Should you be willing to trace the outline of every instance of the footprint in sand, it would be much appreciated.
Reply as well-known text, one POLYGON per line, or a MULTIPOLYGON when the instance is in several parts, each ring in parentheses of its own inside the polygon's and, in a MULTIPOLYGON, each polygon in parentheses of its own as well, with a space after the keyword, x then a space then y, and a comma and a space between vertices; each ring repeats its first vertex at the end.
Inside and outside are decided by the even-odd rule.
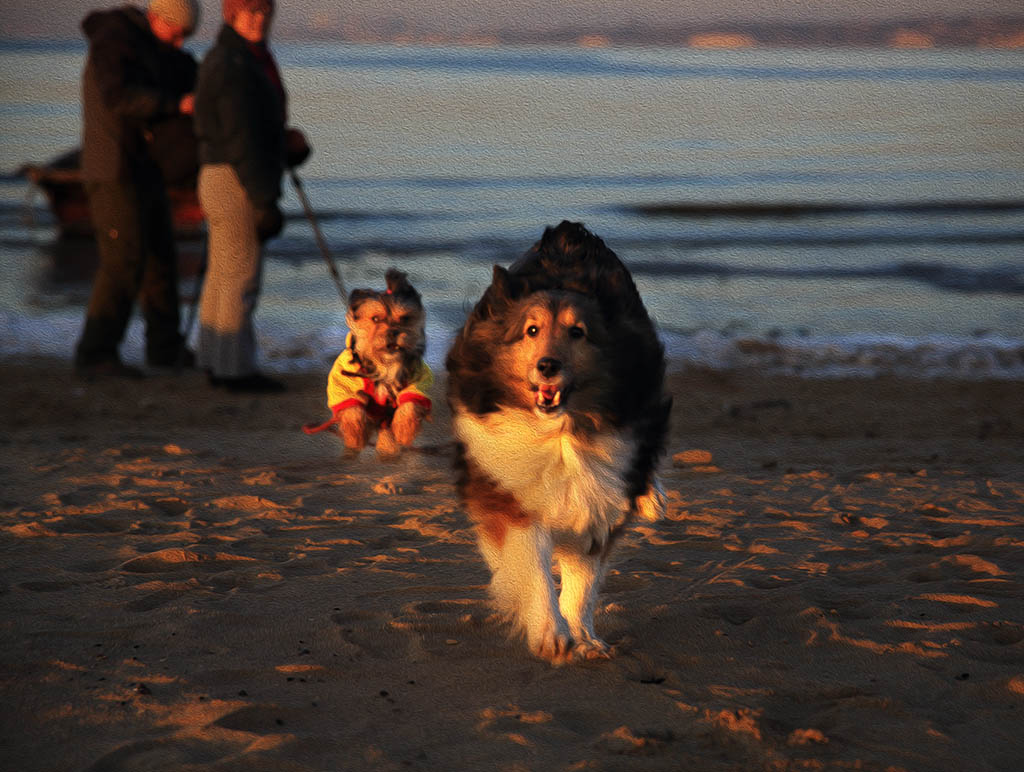
POLYGON ((67 581, 28 581, 17 585, 18 588, 33 592, 53 592, 62 591, 79 585, 79 582, 67 581))
POLYGON ((331 619, 339 628, 341 638, 351 656, 358 658, 364 654, 377 658, 393 658, 400 656, 412 661, 426 661, 436 656, 436 652, 473 640, 485 640, 494 633, 487 628, 493 616, 485 601, 474 599, 453 599, 451 600, 423 601, 406 604, 397 615, 356 610, 346 610, 333 614, 331 619))
POLYGON ((666 752, 677 737, 671 729, 664 728, 658 729, 633 729, 624 725, 615 730, 604 734, 596 744, 597 748, 611 755, 646 757, 655 756, 666 752))
POLYGON ((489 739, 500 738, 507 742, 528 747, 533 746, 533 738, 540 737, 550 738, 553 733, 558 734, 564 731, 568 737, 577 734, 558 725, 562 722, 551 713, 543 710, 526 711, 515 705, 505 707, 487 707, 480 712, 480 720, 475 730, 489 739))
POLYGON ((133 536, 154 536, 178 533, 187 528, 187 524, 177 521, 169 521, 165 522, 153 521, 138 521, 133 524, 130 530, 133 536))
POLYGON ((473 632, 485 626, 492 613, 484 601, 473 599, 453 599, 449 600, 423 601, 407 604, 398 616, 391 620, 390 625, 396 629, 421 633, 441 633, 453 637, 473 632))
POLYGON ((879 600, 870 594, 847 591, 823 584, 809 586, 801 596, 818 608, 834 610, 845 620, 863 620, 875 618, 879 613, 879 600))
POLYGON ((123 561, 118 558, 102 559, 73 565, 69 567, 70 571, 81 573, 103 573, 112 570, 121 566, 123 561))
MULTIPOLYGON (((614 572, 607 577, 602 585, 601 591, 604 596, 645 589, 652 582, 649 578, 632 573, 614 572)), ((654 571, 659 571, 664 567, 660 565, 656 567, 649 563, 641 561, 643 568, 654 571)))
POLYGON ((124 488, 127 481, 125 477, 116 477, 111 480, 114 485, 83 485, 74 490, 59 494, 45 494, 44 499, 49 506, 64 507, 85 507, 111 495, 111 488, 124 488))
POLYGON ((130 742, 107 754, 85 769, 84 772, 137 772, 141 770, 157 770, 188 769, 215 762, 238 750, 222 740, 215 742, 208 742, 198 739, 180 737, 176 738, 154 739, 130 742))
POLYGON ((243 562, 256 562, 254 558, 219 552, 203 552, 181 548, 168 548, 143 555, 124 562, 120 567, 124 571, 131 573, 171 573, 192 570, 199 568, 205 571, 222 571, 243 562))
POLYGON ((952 579, 971 580, 990 577, 996 579, 1006 576, 1007 572, 994 563, 974 554, 961 554, 947 556, 917 568, 908 577, 912 582, 925 583, 952 579))
POLYGON ((180 582, 166 582, 158 581, 148 582, 135 586, 136 590, 147 592, 144 596, 126 604, 124 609, 134 612, 143 612, 153 610, 182 597, 187 594, 205 590, 195 578, 180 582))
POLYGON ((632 651, 618 661, 618 666, 627 680, 646 686, 660 686, 673 684, 675 680, 672 672, 663 668, 651 657, 639 651, 632 651))
POLYGON ((792 583, 792 580, 784 578, 774 574, 767 575, 754 575, 749 580, 750 585, 756 589, 767 590, 775 589, 783 587, 792 583))
POLYGON ((726 621, 735 626, 740 626, 753 619, 756 615, 755 611, 750 607, 743 604, 715 604, 706 606, 699 612, 701 617, 711 619, 721 619, 726 621))
MULTIPOLYGON (((1000 646, 1015 646, 1024 640, 1024 625, 1019 624, 1007 621, 1001 621, 981 625, 979 629, 983 632, 987 640, 1000 646)), ((970 632, 966 635, 970 638, 970 632)))
POLYGON ((337 627, 342 648, 340 653, 353 661, 367 656, 377 659, 393 659, 406 651, 406 640, 399 632, 389 627, 390 616, 386 613, 351 609, 337 612, 331 615, 331 620, 337 627))
POLYGON ((295 711, 272 705, 249 705, 224 715, 211 725, 230 730, 262 735, 281 733, 286 727, 295 723, 296 715, 295 711))
POLYGON ((66 517, 55 523, 51 523, 49 527, 54 531, 61 534, 122 533, 131 529, 133 523, 138 516, 138 512, 128 512, 122 515, 113 512, 102 515, 94 515, 80 514, 66 517))
POLYGON ((182 498, 176 497, 161 497, 146 502, 150 508, 159 514, 170 517, 177 517, 182 515, 191 508, 191 504, 182 498))
POLYGON ((125 610, 133 612, 144 612, 153 610, 181 597, 183 593, 171 590, 167 590, 148 595, 142 598, 128 603, 124 606, 125 610))
MULTIPOLYGON (((1024 625, 1004 620, 1005 621, 986 622, 966 625, 956 631, 957 636, 976 643, 994 645, 1000 649, 1007 647, 1015 647, 1024 640, 1024 625)), ((981 652, 974 652, 979 659, 992 659, 998 662, 1004 659, 1004 653, 1000 651, 992 656, 987 656, 981 652)), ((1012 661, 1016 650, 1009 652, 1009 656, 1012 661)))

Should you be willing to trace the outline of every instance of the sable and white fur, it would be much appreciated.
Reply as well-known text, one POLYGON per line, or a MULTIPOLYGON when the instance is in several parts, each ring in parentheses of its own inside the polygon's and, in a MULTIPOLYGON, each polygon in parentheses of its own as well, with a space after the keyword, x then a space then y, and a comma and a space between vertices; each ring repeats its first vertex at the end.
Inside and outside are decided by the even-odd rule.
POLYGON ((598 590, 616 537, 634 517, 657 518, 664 506, 655 471, 664 443, 671 400, 663 393, 665 354, 629 273, 612 251, 579 224, 566 222, 546 230, 541 240, 507 271, 496 266, 491 284, 468 318, 447 356, 448 392, 457 444, 458 489, 477 531, 478 545, 492 573, 492 598, 524 635, 532 653, 553 662, 607 656, 610 648, 594 632, 593 619, 598 590), (551 573, 554 562, 562 580, 559 593, 551 573))

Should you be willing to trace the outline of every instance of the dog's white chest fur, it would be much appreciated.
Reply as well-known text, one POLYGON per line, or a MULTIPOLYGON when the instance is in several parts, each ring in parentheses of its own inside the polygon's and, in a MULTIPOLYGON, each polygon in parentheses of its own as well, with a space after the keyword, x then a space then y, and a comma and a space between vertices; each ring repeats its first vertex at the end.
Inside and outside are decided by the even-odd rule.
POLYGON ((500 485, 514 495, 522 508, 537 517, 549 531, 580 534, 597 528, 605 533, 624 519, 630 505, 625 493, 624 478, 634 455, 633 443, 618 433, 605 433, 589 439, 581 439, 567 430, 568 418, 543 419, 521 410, 503 409, 480 417, 460 410, 454 416, 454 432, 465 445, 467 456, 500 485))

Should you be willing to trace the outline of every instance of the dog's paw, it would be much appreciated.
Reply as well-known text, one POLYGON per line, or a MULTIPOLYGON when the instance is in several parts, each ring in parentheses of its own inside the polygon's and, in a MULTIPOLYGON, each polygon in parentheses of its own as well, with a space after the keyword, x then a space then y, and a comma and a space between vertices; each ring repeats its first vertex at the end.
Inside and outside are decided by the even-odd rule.
POLYGON ((576 662, 591 661, 601 659, 610 659, 613 653, 611 647, 602 640, 592 635, 585 635, 577 638, 571 651, 571 661, 576 662))
POLYGON ((636 510, 638 517, 649 522, 654 522, 664 517, 666 509, 666 500, 665 493, 660 481, 657 477, 653 477, 646 493, 638 497, 636 501, 636 510))
POLYGON ((569 661, 573 645, 572 639, 566 634, 559 633, 543 637, 536 645, 531 648, 535 655, 555 665, 561 665, 569 661))
POLYGON ((538 629, 529 630, 527 635, 529 648, 534 655, 555 665, 560 665, 568 662, 573 646, 573 640, 566 625, 550 618, 538 629))
POLYGON ((360 406, 352 406, 341 411, 340 418, 340 431, 345 447, 350 450, 359 451, 365 447, 368 441, 370 433, 370 419, 364 408, 360 406))
POLYGON ((392 460, 396 458, 401 449, 400 445, 396 441, 395 435, 391 429, 386 427, 379 430, 375 447, 377 455, 381 460, 392 460))
POLYGON ((396 409, 391 425, 395 439, 400 446, 405 447, 411 446, 421 427, 426 410, 423 406, 413 402, 405 402, 396 409))

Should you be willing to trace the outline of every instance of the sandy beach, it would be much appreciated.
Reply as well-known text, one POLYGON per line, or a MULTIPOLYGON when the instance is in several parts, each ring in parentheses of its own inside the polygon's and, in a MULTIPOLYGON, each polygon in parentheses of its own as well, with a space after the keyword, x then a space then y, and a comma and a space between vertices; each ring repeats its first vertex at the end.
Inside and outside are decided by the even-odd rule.
POLYGON ((386 465, 371 454, 343 461, 336 437, 303 435, 300 424, 324 416, 322 375, 294 375, 284 396, 240 397, 209 389, 200 373, 154 376, 141 383, 75 381, 66 361, 6 360, 0 393, 0 745, 6 770, 84 772, 405 770, 1017 770, 1024 752, 1024 383, 903 379, 821 380, 691 371, 672 375, 673 429, 662 472, 670 503, 666 519, 638 526, 620 548, 599 604, 596 628, 617 649, 613 660, 556 668, 531 658, 490 613, 485 592, 487 573, 452 488, 450 424, 439 388, 435 419, 412 452, 386 465))

